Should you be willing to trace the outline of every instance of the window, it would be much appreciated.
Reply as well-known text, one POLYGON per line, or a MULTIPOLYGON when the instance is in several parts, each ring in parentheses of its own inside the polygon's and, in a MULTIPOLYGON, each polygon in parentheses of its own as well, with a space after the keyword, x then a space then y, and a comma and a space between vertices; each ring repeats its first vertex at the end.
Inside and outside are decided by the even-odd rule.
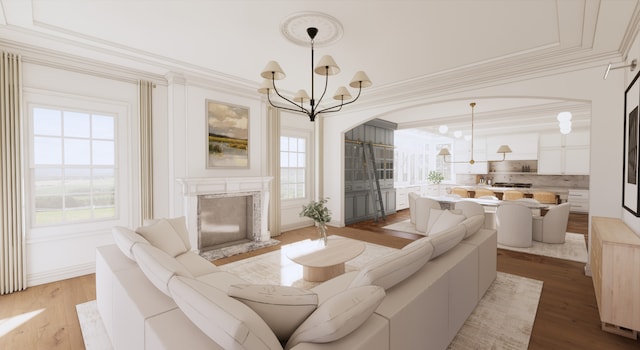
POLYGON ((306 148, 307 138, 282 136, 280 137, 280 143, 281 200, 306 198, 306 158, 307 146, 306 148))
POLYGON ((116 124, 115 116, 101 113, 33 106, 30 108, 31 142, 31 187, 33 219, 33 225, 40 226, 115 218, 117 214, 116 207, 116 140, 115 136, 116 124))

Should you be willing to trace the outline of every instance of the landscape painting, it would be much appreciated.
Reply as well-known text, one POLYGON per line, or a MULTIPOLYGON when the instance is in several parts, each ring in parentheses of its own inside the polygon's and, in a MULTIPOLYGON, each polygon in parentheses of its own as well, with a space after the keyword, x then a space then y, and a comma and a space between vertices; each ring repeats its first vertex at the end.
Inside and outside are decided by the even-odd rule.
POLYGON ((249 111, 248 107, 240 106, 208 100, 206 101, 207 119, 207 135, 208 139, 207 168, 232 168, 249 167, 249 162, 248 149, 249 111))

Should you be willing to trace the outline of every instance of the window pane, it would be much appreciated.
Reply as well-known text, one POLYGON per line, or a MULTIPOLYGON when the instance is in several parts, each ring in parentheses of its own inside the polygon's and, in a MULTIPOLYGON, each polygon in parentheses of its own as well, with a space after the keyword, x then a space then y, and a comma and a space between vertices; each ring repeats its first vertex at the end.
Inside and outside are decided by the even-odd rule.
POLYGON ((306 140, 301 138, 299 139, 298 140, 298 152, 306 152, 305 145, 306 147, 306 140))
POLYGON ((69 193, 90 193, 92 186, 91 178, 90 169, 65 169, 64 188, 64 192, 68 194, 69 193))
POLYGON ((86 221, 92 219, 92 211, 89 209, 75 209, 71 210, 66 210, 62 213, 64 213, 64 220, 67 221, 86 221))
POLYGON ((114 141, 93 141, 93 146, 92 150, 93 154, 93 165, 115 165, 115 158, 114 141))
POLYGON ((58 168, 42 168, 34 170, 34 188, 36 196, 53 195, 62 195, 62 169, 58 168))
POLYGON ((290 152, 294 152, 298 151, 297 143, 297 139, 295 138, 289 138, 289 150, 290 152))
POLYGON ((280 155, 280 167, 288 167, 289 165, 288 153, 286 152, 281 152, 280 155))
POLYGON ((280 144, 280 148, 281 152, 284 151, 288 151, 289 149, 288 144, 289 146, 289 142, 288 137, 281 137, 280 144))
POLYGON ((34 134, 38 135, 61 136, 61 111, 39 108, 33 108, 33 126, 34 134))
POLYGON ((92 115, 92 136, 93 138, 113 140, 115 135, 114 131, 115 125, 114 121, 114 117, 108 116, 92 115))
POLYGON ((64 114, 64 137, 81 137, 86 138, 90 137, 90 120, 89 115, 85 113, 81 113, 65 111, 64 114))
POLYGON ((43 165, 58 165, 62 164, 62 146, 60 138, 44 137, 34 137, 34 164, 43 165))
POLYGON ((297 163, 299 167, 304 167, 305 165, 305 154, 303 153, 298 153, 297 156, 297 163))
POLYGON ((43 225, 50 224, 54 224, 59 223, 63 221, 63 214, 62 210, 43 210, 45 211, 36 210, 35 217, 35 223, 43 225))
POLYGON ((64 200, 64 204, 65 208, 91 208, 91 195, 86 193, 84 194, 78 194, 66 195, 64 200))
POLYGON ((297 160, 297 155, 294 153, 289 153, 289 166, 292 167, 297 167, 299 166, 297 160))
POLYGON ((64 163, 70 165, 87 165, 91 164, 90 151, 90 144, 89 140, 65 139, 64 144, 64 163))

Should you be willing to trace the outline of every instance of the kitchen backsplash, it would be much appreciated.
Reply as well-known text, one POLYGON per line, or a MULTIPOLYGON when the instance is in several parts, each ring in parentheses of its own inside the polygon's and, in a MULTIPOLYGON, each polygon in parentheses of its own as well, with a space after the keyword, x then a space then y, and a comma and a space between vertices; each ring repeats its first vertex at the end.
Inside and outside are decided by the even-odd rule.
POLYGON ((456 183, 462 185, 475 185, 479 183, 479 177, 484 177, 486 182, 488 178, 492 179, 492 183, 498 182, 521 183, 531 183, 533 187, 559 187, 589 189, 589 175, 538 175, 534 173, 532 174, 497 174, 479 175, 474 175, 460 174, 456 175, 456 183))

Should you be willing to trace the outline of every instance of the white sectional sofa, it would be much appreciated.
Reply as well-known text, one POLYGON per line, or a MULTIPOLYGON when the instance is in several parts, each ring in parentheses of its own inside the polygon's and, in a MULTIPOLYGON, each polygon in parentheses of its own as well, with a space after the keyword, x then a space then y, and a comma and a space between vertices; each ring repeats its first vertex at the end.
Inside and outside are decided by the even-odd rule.
POLYGON ((359 271, 349 272, 321 284, 307 291, 289 287, 251 285, 238 276, 219 269, 190 250, 183 218, 162 220, 134 231, 120 227, 114 228, 115 244, 97 248, 96 271, 96 289, 98 308, 114 349, 287 349, 300 350, 323 349, 365 350, 416 349, 445 349, 464 323, 496 276, 496 231, 481 228, 468 210, 470 216, 437 234, 420 239, 378 260, 359 271), (172 229, 177 236, 167 240, 161 232, 172 229))

